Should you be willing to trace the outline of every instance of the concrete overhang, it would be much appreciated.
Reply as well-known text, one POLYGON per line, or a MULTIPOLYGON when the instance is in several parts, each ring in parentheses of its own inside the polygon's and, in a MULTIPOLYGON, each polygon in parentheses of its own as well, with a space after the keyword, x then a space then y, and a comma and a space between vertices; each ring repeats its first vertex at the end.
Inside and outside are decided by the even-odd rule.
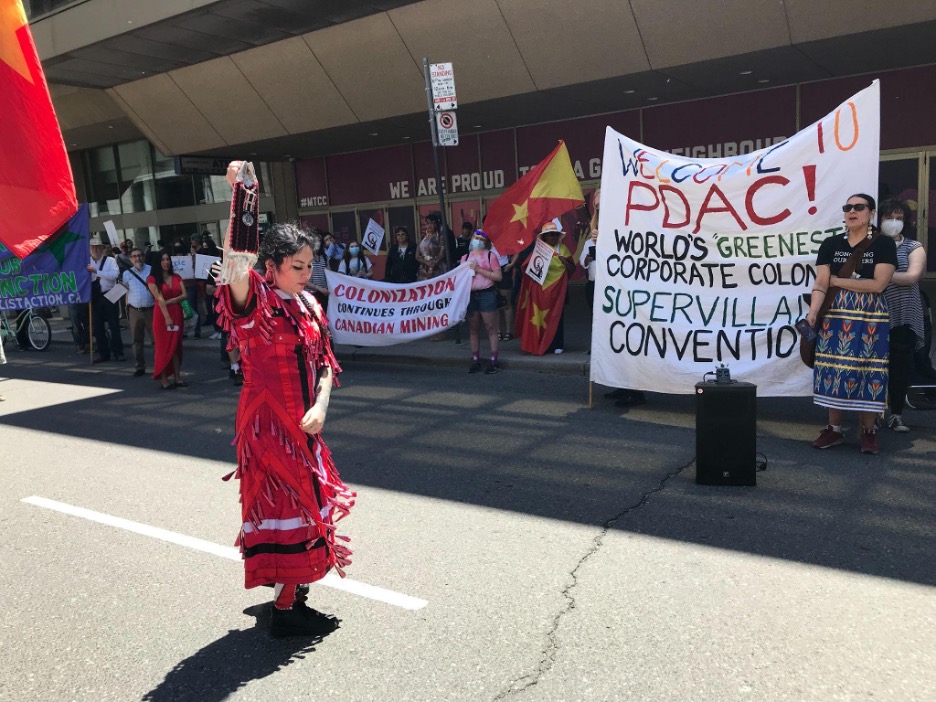
MULTIPOLYGON (((166 3, 202 6, 55 56, 45 62, 50 80, 65 81, 69 70, 88 76, 73 60, 129 66, 128 54, 153 59, 158 43, 164 60, 184 65, 145 63, 157 75, 125 80, 114 70, 94 74, 120 112, 164 153, 252 154, 265 159, 295 158, 383 146, 428 138, 421 57, 454 62, 460 132, 467 133, 842 76, 936 63, 936 3, 894 0, 885 6, 874 0, 632 0, 628 3, 599 0, 426 0, 419 2, 319 2, 315 0, 231 0, 213 3, 166 3), (342 7, 343 16, 326 14, 333 7, 342 7), (189 33, 206 36, 200 44, 189 33)), ((88 0, 85 5, 134 6, 117 0, 88 0)), ((68 108, 55 101, 61 117, 69 120, 68 108)))

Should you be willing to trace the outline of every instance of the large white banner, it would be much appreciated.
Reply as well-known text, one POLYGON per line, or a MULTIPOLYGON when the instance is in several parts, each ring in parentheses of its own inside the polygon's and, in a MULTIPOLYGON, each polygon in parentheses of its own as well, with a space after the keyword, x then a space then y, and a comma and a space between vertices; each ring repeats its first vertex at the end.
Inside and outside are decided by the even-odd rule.
POLYGON ((327 313, 333 338, 336 343, 364 346, 387 346, 415 340, 438 334, 464 319, 470 295, 470 289, 473 273, 466 263, 447 273, 434 279, 408 284, 397 284, 378 282, 337 273, 327 270, 326 275, 330 292, 327 313))
MULTIPOLYGON (((759 151, 723 159, 691 159, 655 150, 607 128, 604 152, 590 379, 608 386, 679 394, 692 393, 705 372, 726 363, 733 378, 757 384, 759 396, 812 395, 811 371, 800 362, 795 322, 809 311, 801 296, 813 287, 817 249, 825 237, 845 231, 841 207, 852 193, 877 194, 879 147, 879 85, 876 81, 817 122, 786 140, 759 151)), ((692 106, 687 104, 685 119, 692 120, 692 106)))

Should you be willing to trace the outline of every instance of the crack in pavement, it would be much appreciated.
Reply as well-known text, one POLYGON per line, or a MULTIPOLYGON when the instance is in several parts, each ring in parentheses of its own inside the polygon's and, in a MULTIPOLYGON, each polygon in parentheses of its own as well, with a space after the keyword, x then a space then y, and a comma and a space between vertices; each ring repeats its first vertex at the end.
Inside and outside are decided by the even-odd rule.
POLYGON ((575 608, 575 600, 571 593, 578 584, 577 573, 586 562, 601 549, 604 538, 614 523, 647 503, 652 495, 663 490, 668 482, 694 463, 695 456, 689 462, 664 476, 657 485, 642 494, 637 502, 625 508, 620 512, 603 523, 600 533, 592 539, 592 545, 578 562, 571 572, 571 582, 560 592, 566 600, 565 606, 556 614, 551 627, 546 636, 546 643, 541 652, 541 657, 535 673, 522 676, 512 681, 508 687, 493 698, 493 702, 497 702, 525 691, 538 684, 544 674, 553 667, 559 647, 557 634, 562 618, 575 608))

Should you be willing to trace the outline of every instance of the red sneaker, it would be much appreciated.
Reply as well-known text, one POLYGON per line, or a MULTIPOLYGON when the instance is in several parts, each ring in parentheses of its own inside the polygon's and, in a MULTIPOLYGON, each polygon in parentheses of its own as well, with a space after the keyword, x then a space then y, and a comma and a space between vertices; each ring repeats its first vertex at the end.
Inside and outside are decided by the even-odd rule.
POLYGON ((861 452, 867 454, 877 454, 880 448, 876 430, 872 429, 871 430, 865 429, 862 434, 860 445, 861 452))
POLYGON ((831 425, 827 425, 813 442, 813 447, 817 449, 826 449, 841 444, 844 439, 843 433, 834 431, 831 425))

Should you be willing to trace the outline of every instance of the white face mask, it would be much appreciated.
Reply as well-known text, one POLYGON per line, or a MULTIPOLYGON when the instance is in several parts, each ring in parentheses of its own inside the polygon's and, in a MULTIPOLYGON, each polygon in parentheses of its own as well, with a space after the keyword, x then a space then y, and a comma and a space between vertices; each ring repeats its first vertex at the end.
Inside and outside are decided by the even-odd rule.
POLYGON ((902 232, 904 225, 903 221, 896 219, 886 219, 881 224, 881 229, 885 235, 895 238, 902 232))

